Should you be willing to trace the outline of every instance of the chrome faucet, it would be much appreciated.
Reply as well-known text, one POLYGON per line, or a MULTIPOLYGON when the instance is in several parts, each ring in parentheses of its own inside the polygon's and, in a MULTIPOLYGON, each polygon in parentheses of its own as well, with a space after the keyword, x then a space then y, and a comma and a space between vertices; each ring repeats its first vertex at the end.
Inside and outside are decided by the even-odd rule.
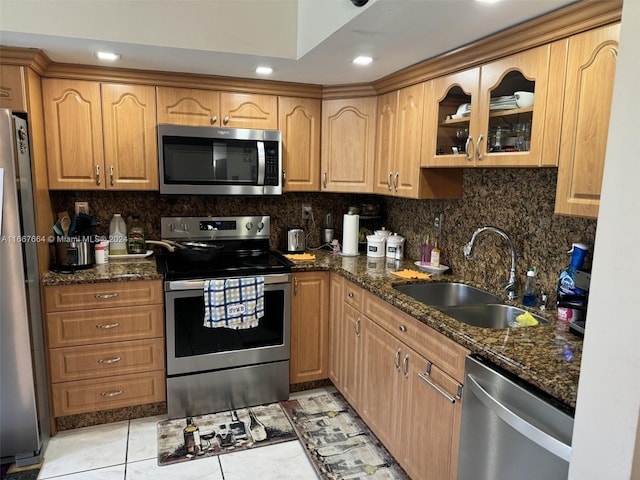
POLYGON ((516 254, 515 247, 513 242, 506 232, 498 228, 490 226, 486 226, 477 229, 473 234, 471 240, 465 245, 463 250, 465 258, 471 258, 476 238, 482 233, 486 231, 494 232, 507 241, 511 250, 511 268, 509 276, 508 283, 503 287, 503 291, 507 291, 508 299, 513 300, 517 297, 516 263, 516 254))

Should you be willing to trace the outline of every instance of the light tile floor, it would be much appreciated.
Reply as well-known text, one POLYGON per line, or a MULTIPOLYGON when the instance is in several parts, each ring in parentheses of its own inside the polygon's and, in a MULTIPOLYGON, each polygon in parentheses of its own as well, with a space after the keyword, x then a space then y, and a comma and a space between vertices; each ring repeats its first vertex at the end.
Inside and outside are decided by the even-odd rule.
POLYGON ((44 462, 37 479, 76 480, 201 480, 247 480, 251 479, 270 480, 318 480, 317 476, 299 441, 293 441, 164 466, 157 466, 157 423, 167 416, 156 416, 60 432, 51 438, 45 452, 44 462))

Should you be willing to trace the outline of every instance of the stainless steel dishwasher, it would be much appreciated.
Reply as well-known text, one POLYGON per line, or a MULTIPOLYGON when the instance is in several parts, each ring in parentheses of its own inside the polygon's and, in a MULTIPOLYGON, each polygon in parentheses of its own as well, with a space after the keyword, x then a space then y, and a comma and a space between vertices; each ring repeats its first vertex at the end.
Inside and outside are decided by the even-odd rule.
POLYGON ((466 358, 458 474, 458 480, 552 480, 559 479, 566 480, 568 473, 574 419, 571 412, 559 403, 539 392, 534 392, 534 388, 476 355, 471 355, 466 358))

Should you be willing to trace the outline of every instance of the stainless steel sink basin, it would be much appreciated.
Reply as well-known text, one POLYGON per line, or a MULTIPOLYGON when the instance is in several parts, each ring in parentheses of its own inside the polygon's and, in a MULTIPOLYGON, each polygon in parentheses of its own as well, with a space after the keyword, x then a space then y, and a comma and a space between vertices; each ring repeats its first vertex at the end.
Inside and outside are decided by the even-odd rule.
MULTIPOLYGON (((510 305, 502 304, 482 304, 480 305, 453 306, 438 308, 443 313, 469 325, 484 328, 500 329, 521 326, 515 318, 527 311, 510 305)), ((538 315, 529 312, 539 324, 549 324, 548 320, 538 315)))
POLYGON ((475 287, 460 283, 450 282, 435 282, 433 283, 425 283, 401 285, 395 286, 394 288, 418 301, 436 308, 452 306, 501 303, 501 298, 486 291, 475 287))

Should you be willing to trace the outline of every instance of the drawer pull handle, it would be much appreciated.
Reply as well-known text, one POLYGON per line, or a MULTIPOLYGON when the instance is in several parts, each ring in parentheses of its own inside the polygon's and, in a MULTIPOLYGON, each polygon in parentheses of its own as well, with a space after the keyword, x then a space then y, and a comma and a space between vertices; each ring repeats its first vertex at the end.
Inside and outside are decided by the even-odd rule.
POLYGON ((99 394, 103 397, 107 397, 108 398, 118 396, 123 394, 125 392, 122 390, 116 390, 118 391, 110 392, 101 392, 101 394, 99 394))
POLYGON ((446 398, 449 402, 453 404, 456 402, 456 398, 450 395, 430 380, 426 374, 424 373, 419 373, 418 376, 429 385, 433 388, 439 393, 446 398))
POLYGON ((96 328, 101 329, 107 329, 116 328, 120 326, 120 325, 117 321, 116 323, 110 324, 96 324, 96 328))
POLYGON ((112 364, 121 361, 121 357, 113 357, 115 358, 107 359, 102 359, 98 360, 98 363, 101 364, 112 364))
POLYGON ((348 295, 349 298, 353 298, 354 296, 355 295, 351 292, 349 292, 348 295))
POLYGON ((407 330, 406 326, 402 325, 400 325, 399 328, 400 331, 404 333, 404 332, 408 331, 407 330))
POLYGON ((95 298, 99 300, 105 299, 109 299, 118 297, 118 293, 113 293, 111 294, 97 294, 96 293, 95 298))

